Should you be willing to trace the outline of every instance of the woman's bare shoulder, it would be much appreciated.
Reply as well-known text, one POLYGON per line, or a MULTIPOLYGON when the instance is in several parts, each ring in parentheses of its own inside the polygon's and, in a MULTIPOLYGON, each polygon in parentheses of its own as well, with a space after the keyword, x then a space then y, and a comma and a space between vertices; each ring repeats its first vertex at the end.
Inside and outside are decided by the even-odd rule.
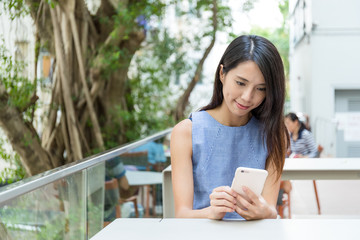
POLYGON ((192 127, 192 121, 189 119, 184 119, 175 125, 172 131, 172 138, 175 134, 176 136, 187 137, 191 137, 192 127))
POLYGON ((187 163, 191 162, 192 146, 192 124, 191 120, 187 119, 185 119, 177 124, 173 129, 172 133, 171 134, 170 147, 171 157, 171 161, 174 168, 180 163, 187 163), (184 161, 184 159, 186 159, 189 161, 184 161))

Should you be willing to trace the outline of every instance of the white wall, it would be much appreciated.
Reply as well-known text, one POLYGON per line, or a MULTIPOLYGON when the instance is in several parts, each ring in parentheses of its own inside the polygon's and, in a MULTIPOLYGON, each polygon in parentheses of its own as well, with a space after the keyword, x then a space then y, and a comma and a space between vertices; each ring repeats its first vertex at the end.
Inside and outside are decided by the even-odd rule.
POLYGON ((351 37, 345 36, 333 36, 325 38, 321 36, 314 36, 312 39, 313 44, 312 49, 313 56, 312 87, 312 98, 315 100, 311 113, 314 117, 318 115, 328 118, 333 118, 335 110, 334 99, 335 101, 334 95, 335 89, 343 89, 360 88, 360 73, 359 69, 360 65, 360 35, 351 37))
POLYGON ((360 1, 356 0, 312 0, 313 20, 314 23, 318 24, 320 28, 359 28, 360 24, 360 16, 359 12, 360 6, 360 1))
MULTIPOLYGON (((335 140, 336 122, 334 121, 335 115, 335 89, 360 89, 360 16, 359 12, 360 6, 360 1, 354 0, 313 0, 311 3, 311 23, 307 22, 307 26, 312 25, 312 31, 298 45, 291 50, 290 59, 290 70, 291 106, 293 111, 302 111, 308 113, 310 116, 312 126, 318 128, 314 130, 317 143, 326 144, 325 148, 331 155, 335 155, 335 140)), ((295 6, 296 0, 294 0, 290 5, 295 6)))
POLYGON ((291 102, 290 107, 292 112, 304 112, 308 113, 308 108, 307 106, 310 99, 309 94, 309 89, 308 85, 311 81, 312 76, 311 75, 312 61, 312 57, 311 46, 305 42, 301 42, 297 47, 295 54, 290 54, 290 89, 291 102))
POLYGON ((3 40, 5 41, 0 43, 4 43, 11 56, 15 56, 15 52, 18 50, 15 44, 18 41, 23 41, 28 42, 27 51, 23 53, 26 56, 24 60, 25 60, 27 65, 26 69, 26 73, 28 77, 32 78, 34 75, 34 60, 35 52, 34 54, 35 41, 33 23, 33 21, 30 16, 18 18, 14 20, 10 20, 9 16, 3 13, 0 17, 0 37, 1 41, 3 40))

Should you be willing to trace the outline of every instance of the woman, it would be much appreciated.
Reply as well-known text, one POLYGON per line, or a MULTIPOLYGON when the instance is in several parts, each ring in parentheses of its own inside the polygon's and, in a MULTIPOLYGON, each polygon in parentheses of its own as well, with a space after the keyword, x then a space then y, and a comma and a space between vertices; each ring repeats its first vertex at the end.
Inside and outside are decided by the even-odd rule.
POLYGON ((287 128, 290 133, 291 151, 291 156, 301 158, 310 158, 317 157, 318 153, 316 144, 314 140, 313 136, 310 131, 308 131, 303 123, 299 119, 295 113, 288 113, 285 117, 285 124, 287 128))
POLYGON ((190 118, 182 121, 175 126, 172 133, 170 143, 173 187, 176 217, 191 218, 205 218, 216 219, 231 218, 260 219, 277 217, 276 204, 280 181, 280 177, 284 163, 286 147, 289 140, 283 119, 283 108, 285 93, 285 82, 283 65, 279 54, 274 45, 263 37, 251 35, 241 36, 232 41, 223 55, 218 65, 215 77, 213 95, 210 103, 199 111, 191 114, 190 118), (238 166, 266 169, 269 173, 261 196, 256 196, 249 188, 244 188, 246 199, 234 191, 230 187, 235 171, 238 166))

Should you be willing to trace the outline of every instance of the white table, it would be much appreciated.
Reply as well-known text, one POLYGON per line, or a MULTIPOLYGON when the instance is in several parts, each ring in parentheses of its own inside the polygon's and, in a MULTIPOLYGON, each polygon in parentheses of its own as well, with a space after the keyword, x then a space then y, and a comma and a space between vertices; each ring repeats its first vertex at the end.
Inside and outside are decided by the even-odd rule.
MULTIPOLYGON (((336 180, 341 179, 345 180, 356 179, 360 179, 360 158, 290 158, 286 158, 282 176, 282 180, 320 180, 318 179, 327 180, 336 180)), ((163 216, 167 218, 175 216, 174 209, 174 205, 171 175, 171 165, 163 171, 163 216)))
POLYGON ((126 172, 126 176, 128 180, 130 186, 140 186, 149 185, 162 184, 162 173, 158 172, 144 171, 131 171, 127 170, 126 172))
MULTIPOLYGON (((145 217, 149 217, 150 215, 150 188, 149 190, 150 185, 162 184, 162 173, 158 172, 144 171, 133 171, 127 170, 126 172, 126 176, 128 180, 130 186, 139 186, 148 188, 146 191, 146 196, 145 217)), ((155 210, 155 191, 153 191, 153 207, 155 210)), ((144 196, 145 192, 142 188, 143 193, 142 194, 142 202, 144 202, 144 196)))
POLYGON ((285 220, 272 219, 253 221, 220 221, 204 219, 117 219, 94 236, 91 240, 141 239, 151 240, 168 239, 174 240, 193 239, 199 240, 204 239, 210 240, 229 239, 247 239, 262 240, 266 239, 287 240, 321 240, 319 239, 334 240, 342 239, 351 240, 360 239, 360 219, 283 219, 285 220))
POLYGON ((282 176, 282 180, 336 180, 340 179, 345 180, 356 179, 360 179, 360 158, 286 158, 285 164, 282 176))

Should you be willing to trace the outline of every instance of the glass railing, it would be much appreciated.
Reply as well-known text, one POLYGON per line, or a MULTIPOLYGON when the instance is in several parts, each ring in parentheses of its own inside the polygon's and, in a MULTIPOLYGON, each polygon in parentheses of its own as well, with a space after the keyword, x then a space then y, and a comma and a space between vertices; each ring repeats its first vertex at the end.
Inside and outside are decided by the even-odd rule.
POLYGON ((104 225, 105 185, 105 169, 106 161, 116 158, 123 154, 134 150, 149 143, 164 137, 170 133, 172 129, 168 129, 138 141, 124 145, 119 147, 74 163, 63 166, 0 188, 0 239, 25 239, 29 240, 34 239, 88 239, 102 229, 104 225))

